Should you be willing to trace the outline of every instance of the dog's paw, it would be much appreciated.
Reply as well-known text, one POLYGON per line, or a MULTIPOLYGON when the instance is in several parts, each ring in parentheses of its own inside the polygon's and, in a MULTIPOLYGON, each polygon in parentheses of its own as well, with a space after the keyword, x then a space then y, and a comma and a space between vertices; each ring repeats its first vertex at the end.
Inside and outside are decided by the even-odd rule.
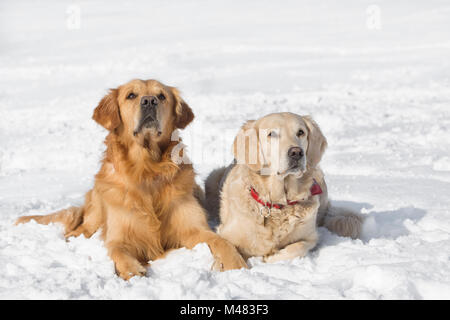
POLYGON ((215 258, 214 262, 211 267, 211 270, 215 271, 219 271, 220 272, 224 271, 224 267, 222 262, 219 259, 215 258))
POLYGON ((119 276, 125 280, 129 280, 131 278, 135 276, 145 276, 147 272, 147 269, 141 264, 136 260, 131 258, 129 259, 123 260, 119 262, 116 262, 115 269, 116 267, 116 272, 119 276))
POLYGON ((77 237, 81 235, 82 234, 87 238, 91 237, 90 236, 86 230, 81 226, 80 226, 74 230, 70 231, 65 233, 64 238, 65 236, 66 240, 71 237, 77 237))
POLYGON ((242 269, 248 269, 248 267, 245 261, 241 258, 233 261, 224 261, 221 259, 217 258, 216 257, 211 269, 215 271, 220 271, 220 272, 229 270, 242 269))
POLYGON ((245 261, 242 257, 237 251, 236 249, 232 248, 231 248, 228 253, 223 254, 219 255, 215 255, 215 260, 212 266, 212 270, 217 271, 224 271, 236 269, 241 269, 243 268, 248 269, 248 267, 245 261))

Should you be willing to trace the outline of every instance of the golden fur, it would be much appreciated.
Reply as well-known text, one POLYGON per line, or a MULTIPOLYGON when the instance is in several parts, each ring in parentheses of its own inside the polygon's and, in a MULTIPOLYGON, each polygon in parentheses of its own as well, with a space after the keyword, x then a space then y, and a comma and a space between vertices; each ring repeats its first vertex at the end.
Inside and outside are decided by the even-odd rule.
POLYGON ((215 169, 205 181, 206 206, 213 216, 220 214, 220 224, 217 230, 220 235, 234 244, 245 258, 253 256, 262 256, 264 261, 272 262, 303 256, 316 245, 318 240, 317 225, 323 225, 340 235, 356 238, 359 234, 362 222, 361 216, 343 209, 331 208, 328 201, 327 188, 322 171, 318 165, 327 146, 327 142, 316 122, 309 116, 300 116, 290 113, 269 114, 256 121, 249 121, 244 124, 233 145, 233 151, 236 162, 227 168, 215 169), (290 147, 299 147, 305 150, 303 170, 290 170, 287 154, 290 147), (282 209, 272 208, 270 212, 250 195, 251 186, 257 191, 262 201, 285 205, 282 209), (278 143, 277 151, 269 142, 264 148, 263 138, 270 132, 276 129, 276 134, 272 134, 269 140, 278 143), (310 189, 316 179, 324 193, 318 195, 311 195, 310 189), (287 205, 288 201, 299 201, 294 205, 287 205), (296 135, 300 131, 305 132, 301 135, 296 135), (239 146, 239 140, 245 144, 239 146), (256 144, 252 149, 252 141, 256 144))
POLYGON ((183 128, 193 120, 194 116, 191 109, 180 96, 178 90, 154 80, 135 80, 110 91, 100 102, 93 114, 93 119, 109 131, 105 141, 107 147, 100 170, 95 177, 95 186, 86 194, 84 206, 73 207, 45 216, 28 216, 19 218, 17 223, 23 223, 33 219, 42 224, 57 222, 64 224, 66 237, 77 236, 83 233, 87 238, 101 228, 105 245, 119 275, 125 279, 146 273, 146 265, 149 260, 154 260, 164 255, 168 250, 184 246, 190 248, 201 242, 207 242, 215 258, 214 269, 225 270, 246 267, 244 260, 230 243, 211 231, 207 223, 205 212, 200 204, 202 193, 194 178, 194 170, 190 164, 177 164, 171 159, 175 151, 181 155, 183 151, 177 150, 178 142, 171 139, 174 130, 183 128), (136 132, 137 123, 143 116, 143 108, 139 102, 139 98, 144 96, 159 97, 158 112, 160 131, 150 128, 136 132), (136 94, 138 98, 131 98, 130 93, 136 94))

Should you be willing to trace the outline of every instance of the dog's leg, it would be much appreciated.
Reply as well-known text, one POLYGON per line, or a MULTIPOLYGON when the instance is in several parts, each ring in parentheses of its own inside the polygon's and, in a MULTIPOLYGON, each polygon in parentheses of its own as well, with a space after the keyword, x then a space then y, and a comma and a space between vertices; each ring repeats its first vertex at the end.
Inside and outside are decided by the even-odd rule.
POLYGON ((202 242, 207 243, 214 257, 215 261, 212 267, 213 270, 222 271, 235 269, 248 268, 244 260, 235 247, 229 242, 210 230, 204 230, 194 229, 185 235, 187 235, 183 242, 187 248, 193 248, 197 244, 202 242))
POLYGON ((157 218, 149 213, 145 214, 137 210, 132 210, 104 202, 105 217, 107 213, 107 216, 102 236, 104 239, 108 254, 115 264, 116 273, 125 280, 127 280, 134 276, 145 276, 147 269, 148 261, 154 259, 163 254, 163 249, 161 245, 159 233, 160 229, 157 223, 157 218))
POLYGON ((271 255, 265 256, 263 260, 267 262, 271 263, 284 260, 289 260, 298 257, 303 257, 307 254, 310 249, 314 248, 317 242, 317 237, 306 240, 299 241, 286 246, 286 247, 271 255))
POLYGON ((104 222, 103 208, 101 200, 97 193, 95 189, 93 191, 88 193, 86 196, 84 211, 84 215, 82 223, 76 228, 68 232, 66 231, 65 237, 68 238, 73 236, 77 237, 82 234, 87 238, 89 238, 101 227, 104 222))
POLYGON ((183 201, 179 201, 172 209, 168 235, 171 243, 175 243, 190 249, 199 243, 207 243, 215 259, 213 269, 222 271, 234 269, 248 268, 244 260, 237 250, 232 244, 215 233, 208 226, 205 213, 203 209, 193 197, 190 197, 183 201))
POLYGON ((110 241, 105 244, 108 250, 108 253, 115 265, 116 272, 119 276, 125 280, 127 280, 134 276, 146 276, 147 269, 134 257, 129 253, 125 246, 123 242, 115 241, 110 241))

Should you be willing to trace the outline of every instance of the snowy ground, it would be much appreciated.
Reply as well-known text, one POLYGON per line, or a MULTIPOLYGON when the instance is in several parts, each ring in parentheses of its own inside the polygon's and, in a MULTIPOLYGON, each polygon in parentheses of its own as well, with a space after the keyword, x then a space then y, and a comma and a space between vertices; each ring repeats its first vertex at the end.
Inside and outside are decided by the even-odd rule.
POLYGON ((289 1, 226 1, 221 4, 210 1, 153 1, 125 2, 115 6, 107 1, 0 1, 0 298, 102 299, 119 298, 156 299, 175 298, 362 299, 450 299, 450 4, 446 1, 289 1), (327 176, 331 196, 337 204, 354 208, 367 215, 362 241, 341 238, 321 228, 319 246, 305 258, 271 265, 253 258, 250 270, 219 273, 210 271, 212 257, 206 245, 201 244, 191 251, 181 249, 152 265, 147 276, 126 282, 114 275, 113 264, 97 234, 93 239, 79 238, 64 242, 61 227, 30 224, 14 227, 12 222, 20 215, 45 213, 82 202, 83 195, 92 185, 102 152, 105 131, 90 119, 93 109, 109 87, 114 87, 133 78, 154 78, 179 87, 196 114, 195 124, 183 133, 201 182, 211 169, 229 162, 231 139, 242 122, 271 112, 286 111, 313 115, 328 138, 329 147, 322 164, 327 176))

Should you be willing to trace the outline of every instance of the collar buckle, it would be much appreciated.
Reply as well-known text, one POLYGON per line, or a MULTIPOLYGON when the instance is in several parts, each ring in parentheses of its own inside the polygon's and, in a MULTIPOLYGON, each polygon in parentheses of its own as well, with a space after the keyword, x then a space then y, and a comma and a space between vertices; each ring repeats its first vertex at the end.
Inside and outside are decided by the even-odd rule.
POLYGON ((271 207, 270 207, 266 205, 262 206, 261 206, 259 211, 260 215, 264 218, 267 218, 271 216, 271 207))

